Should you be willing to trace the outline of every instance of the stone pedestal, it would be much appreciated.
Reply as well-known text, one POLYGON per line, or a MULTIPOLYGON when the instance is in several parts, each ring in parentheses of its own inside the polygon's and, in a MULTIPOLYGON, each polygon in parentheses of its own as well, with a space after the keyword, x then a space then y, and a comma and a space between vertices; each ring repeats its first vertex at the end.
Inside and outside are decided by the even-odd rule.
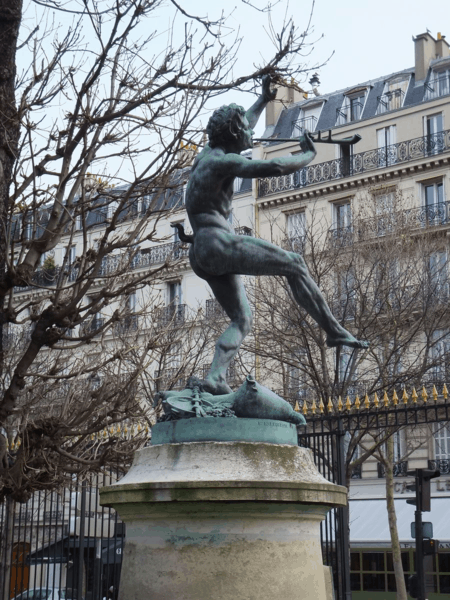
POLYGON ((146 448, 137 453, 132 468, 120 482, 101 490, 101 503, 115 508, 126 523, 126 535, 119 600, 275 600, 325 600, 326 594, 319 528, 329 508, 346 504, 346 488, 329 483, 318 473, 309 450, 292 445, 266 443, 201 441, 197 442, 161 444, 146 448))

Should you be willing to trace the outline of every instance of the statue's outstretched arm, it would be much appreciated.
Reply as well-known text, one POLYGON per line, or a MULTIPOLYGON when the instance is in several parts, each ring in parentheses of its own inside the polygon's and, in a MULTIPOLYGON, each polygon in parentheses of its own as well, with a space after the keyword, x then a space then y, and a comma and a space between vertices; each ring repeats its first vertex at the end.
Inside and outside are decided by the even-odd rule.
POLYGON ((227 176, 231 175, 235 177, 250 178, 255 178, 286 175, 294 172, 308 165, 316 157, 316 149, 309 133, 305 131, 305 134, 299 138, 300 145, 303 152, 292 156, 280 157, 268 160, 260 160, 254 159, 250 160, 235 153, 229 153, 214 162, 213 168, 217 171, 219 176, 227 176))
POLYGON ((276 88, 271 88, 271 79, 269 75, 265 75, 262 79, 262 91, 261 95, 255 103, 247 110, 246 115, 251 128, 254 128, 261 114, 265 107, 270 101, 274 100, 277 94, 276 88))

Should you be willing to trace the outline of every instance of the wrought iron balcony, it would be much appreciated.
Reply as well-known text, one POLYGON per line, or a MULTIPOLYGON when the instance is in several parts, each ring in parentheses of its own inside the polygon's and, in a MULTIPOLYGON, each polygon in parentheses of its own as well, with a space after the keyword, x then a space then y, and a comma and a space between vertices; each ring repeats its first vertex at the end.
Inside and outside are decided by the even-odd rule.
POLYGON ((253 237, 253 231, 251 228, 244 226, 240 226, 242 227, 235 228, 235 233, 236 235, 247 236, 253 237))
POLYGON ((185 377, 180 376, 180 367, 171 367, 161 370, 155 371, 154 376, 155 381, 159 390, 171 389, 176 388, 180 389, 184 387, 185 383, 185 377))
POLYGON ((403 105, 405 94, 402 89, 396 89, 377 97, 377 114, 380 114, 401 108, 403 105))
POLYGON ((428 467, 429 469, 434 470, 439 469, 441 475, 450 475, 450 458, 446 458, 448 459, 441 459, 429 460, 428 463, 428 467))
POLYGON ((358 120, 360 120, 363 109, 363 104, 359 101, 351 101, 348 105, 341 108, 336 109, 336 126, 341 125, 358 120))
POLYGON ((292 121, 292 137, 300 136, 305 130, 313 133, 316 129, 318 120, 315 116, 306 117, 292 121))
POLYGON ((221 306, 216 299, 207 299, 205 305, 205 315, 206 319, 223 319, 227 317, 227 316, 224 310, 221 306))
POLYGON ((275 177, 259 178, 259 196, 263 197, 285 191, 298 189, 315 184, 328 182, 390 166, 440 154, 450 149, 450 129, 435 134, 421 137, 379 148, 355 154, 348 158, 341 158, 308 166, 292 174, 275 177))
MULTIPOLYGON (((406 477, 408 468, 408 461, 403 461, 393 465, 393 477, 406 477)), ((385 469, 382 463, 378 463, 378 478, 385 478, 385 469)))
POLYGON ((291 236, 285 238, 282 242, 282 247, 286 250, 301 254, 305 251, 306 237, 304 236, 291 236))
POLYGON ((134 314, 131 314, 124 317, 120 322, 115 324, 115 331, 116 335, 124 334, 129 333, 138 329, 138 316, 134 314))
POLYGON ((338 227, 334 226, 329 229, 329 238, 330 242, 334 247, 339 246, 346 246, 356 242, 360 242, 384 236, 396 231, 406 230, 410 231, 416 229, 446 226, 450 224, 450 202, 441 202, 433 205, 398 211, 386 212, 367 219, 359 220, 353 224, 345 227, 338 227))
POLYGON ((155 320, 158 327, 176 327, 184 324, 186 319, 186 304, 171 304, 168 306, 157 309, 155 316, 155 320))

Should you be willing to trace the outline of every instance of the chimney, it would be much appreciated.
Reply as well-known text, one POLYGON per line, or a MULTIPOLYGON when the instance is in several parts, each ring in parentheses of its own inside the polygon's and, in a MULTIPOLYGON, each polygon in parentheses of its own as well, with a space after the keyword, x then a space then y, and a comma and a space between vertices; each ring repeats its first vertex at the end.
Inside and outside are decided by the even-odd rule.
POLYGON ((414 38, 413 38, 415 46, 415 74, 416 82, 423 81, 426 77, 431 61, 437 58, 443 58, 449 55, 449 46, 444 37, 439 32, 436 41, 428 31, 426 33, 420 34, 414 38))
POLYGON ((290 84, 284 81, 282 85, 276 85, 278 90, 276 99, 267 105, 265 111, 265 121, 266 129, 270 126, 275 126, 284 107, 300 101, 307 98, 307 93, 303 90, 292 80, 290 84))

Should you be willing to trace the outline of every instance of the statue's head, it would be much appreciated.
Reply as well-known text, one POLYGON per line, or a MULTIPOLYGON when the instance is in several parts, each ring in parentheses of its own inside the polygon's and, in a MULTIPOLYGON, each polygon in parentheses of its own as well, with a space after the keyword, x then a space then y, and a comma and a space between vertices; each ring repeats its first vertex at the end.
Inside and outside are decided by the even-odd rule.
POLYGON ((248 128, 248 123, 245 118, 245 109, 241 106, 234 104, 230 104, 221 107, 215 111, 209 120, 206 129, 209 139, 209 144, 211 148, 232 143, 235 144, 244 134, 248 128))

